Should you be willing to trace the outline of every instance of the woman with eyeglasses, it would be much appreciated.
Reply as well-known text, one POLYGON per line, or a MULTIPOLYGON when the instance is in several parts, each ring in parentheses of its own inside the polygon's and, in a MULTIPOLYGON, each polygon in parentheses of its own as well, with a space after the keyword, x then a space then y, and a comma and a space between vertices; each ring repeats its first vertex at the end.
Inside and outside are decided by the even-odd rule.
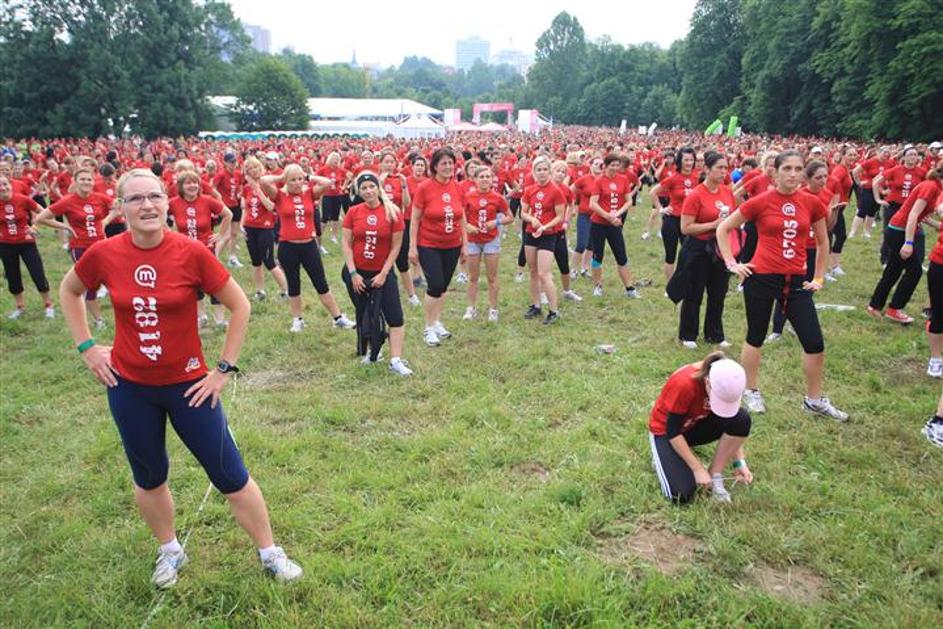
POLYGON ((149 170, 135 169, 122 176, 117 185, 118 202, 128 224, 128 232, 93 244, 66 275, 60 287, 61 306, 72 337, 85 364, 99 382, 107 387, 109 405, 132 471, 135 499, 141 515, 159 544, 158 557, 151 581, 160 589, 174 585, 188 558, 175 533, 173 499, 167 483, 169 463, 165 443, 166 419, 190 451, 196 457, 214 485, 226 497, 234 517, 256 544, 264 569, 281 582, 298 579, 303 572, 273 540, 268 511, 260 489, 248 474, 219 402, 224 388, 234 372, 248 324, 250 305, 240 287, 205 245, 166 229, 167 197, 160 180, 149 170), (210 371, 205 363, 196 320, 196 303, 192 296, 199 290, 216 296, 231 314, 218 365, 210 371), (115 313, 116 325, 114 347, 97 345, 90 333, 81 294, 102 284, 107 285, 115 313))

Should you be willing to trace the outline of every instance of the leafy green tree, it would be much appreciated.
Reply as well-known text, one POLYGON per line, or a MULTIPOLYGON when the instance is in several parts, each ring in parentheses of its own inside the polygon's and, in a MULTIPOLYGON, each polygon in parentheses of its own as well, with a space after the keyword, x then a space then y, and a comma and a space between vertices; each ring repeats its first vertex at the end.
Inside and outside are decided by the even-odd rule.
POLYGON ((529 103, 538 105, 543 113, 564 120, 577 117, 577 105, 583 86, 581 80, 584 75, 588 54, 584 30, 577 19, 566 12, 561 12, 553 20, 549 29, 543 32, 536 42, 535 63, 529 70, 526 95, 529 103))
POLYGON ((367 82, 363 71, 351 68, 348 64, 337 63, 318 67, 322 81, 323 95, 329 97, 364 98, 367 94, 367 82))
POLYGON ((315 97, 320 95, 322 90, 321 79, 318 66, 310 55, 306 54, 297 53, 287 47, 281 52, 279 56, 300 79, 309 96, 315 97))
POLYGON ((272 56, 268 56, 261 59, 248 71, 237 93, 238 102, 234 109, 238 117, 240 128, 246 130, 277 130, 306 129, 308 125, 307 93, 301 81, 284 62, 272 56))

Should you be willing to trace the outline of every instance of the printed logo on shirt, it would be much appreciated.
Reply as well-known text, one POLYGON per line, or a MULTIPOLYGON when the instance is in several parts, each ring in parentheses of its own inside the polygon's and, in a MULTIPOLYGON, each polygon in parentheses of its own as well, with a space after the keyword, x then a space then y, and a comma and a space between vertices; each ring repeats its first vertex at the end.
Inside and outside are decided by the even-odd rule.
POLYGON ((366 223, 371 226, 376 226, 378 222, 377 216, 373 214, 369 214, 366 219, 366 223))
POLYGON ((616 191, 617 189, 617 185, 615 182, 611 182, 609 185, 610 190, 612 191, 616 191))
POLYGON ((441 198, 444 203, 450 203, 451 201, 451 195, 448 193, 443 193, 441 198))
POLYGON ((185 369, 185 373, 189 373, 198 370, 200 367, 200 360, 196 357, 190 357, 188 361, 185 369))
POLYGON ((137 284, 143 287, 155 288, 157 277, 156 270, 150 265, 145 264, 137 267, 134 272, 134 279, 137 284))
POLYGON ((730 207, 726 204, 719 200, 715 200, 715 207, 718 209, 720 218, 725 218, 729 215, 730 211, 730 207))

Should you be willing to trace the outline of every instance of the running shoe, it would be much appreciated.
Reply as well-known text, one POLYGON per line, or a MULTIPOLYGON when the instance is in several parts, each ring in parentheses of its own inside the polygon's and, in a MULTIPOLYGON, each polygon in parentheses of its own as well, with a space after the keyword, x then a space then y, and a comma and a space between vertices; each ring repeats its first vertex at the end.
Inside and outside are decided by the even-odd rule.
POLYGON ((846 272, 840 266, 836 266, 831 270, 831 274, 834 276, 839 276, 837 277, 845 276, 846 272))
POLYGON ((452 336, 451 332, 445 328, 441 321, 436 321, 433 326, 436 333, 439 338, 442 339, 448 338, 452 336))
POLYGON ((732 501, 730 494, 724 485, 724 480, 722 474, 713 474, 711 481, 711 498, 716 502, 727 503, 731 503, 732 501))
POLYGON ((523 283, 524 279, 524 274, 521 272, 519 272, 515 274, 515 278, 514 279, 515 283, 523 283))
POLYGON ((782 333, 772 332, 766 337, 765 341, 768 342, 774 342, 779 341, 782 337, 782 333))
POLYGON ((874 307, 869 304, 866 309, 867 314, 873 318, 880 320, 882 319, 884 315, 882 311, 874 307))
POLYGON ((96 297, 99 299, 104 299, 108 294, 108 289, 103 285, 101 286, 100 286, 96 293, 96 297))
POLYGON ((282 301, 289 299, 289 295, 287 291, 281 291, 279 296, 282 301))
POLYGON ((603 290, 602 286, 598 285, 595 285, 592 293, 594 297, 602 297, 603 295, 603 290))
POLYGON ((634 299, 639 299, 642 297, 639 291, 633 286, 632 286, 625 289, 625 293, 626 297, 634 299))
POLYGON ((100 331, 105 329, 106 327, 106 322, 102 319, 100 318, 95 320, 95 328, 100 331))
POLYGON ((267 559, 262 562, 265 570, 275 578, 277 582, 285 583, 297 580, 303 575, 303 570, 299 565, 287 557, 284 551, 280 547, 276 547, 274 551, 267 559))
POLYGON ((419 306, 421 303, 419 298, 418 295, 414 294, 408 297, 408 303, 413 306, 419 306))
POLYGON ((921 429, 921 432, 932 445, 943 448, 943 423, 934 422, 932 416, 921 429))
POLYGON ((305 322, 302 317, 297 317, 293 319, 290 329, 290 332, 294 333, 298 333, 302 331, 305 327, 305 322))
POLYGON ((930 358, 927 369, 927 375, 934 378, 943 378, 943 359, 934 359, 930 358))
POLYGON ((584 269, 580 271, 580 277, 586 279, 590 279, 591 274, 589 270, 585 269, 584 269))
POLYGON ((641 238, 643 240, 647 240, 650 238, 650 234, 648 231, 644 231, 643 233, 642 231, 641 238))
POLYGON ((731 347, 731 343, 725 339, 724 339, 720 341, 720 342, 716 344, 718 348, 723 349, 728 349, 731 347))
POLYGON ((47 319, 51 319, 55 318, 55 310, 54 306, 49 306, 45 307, 45 318, 47 319))
POLYGON ((342 313, 333 321, 333 325, 335 328, 346 329, 353 329, 357 326, 354 322, 350 320, 342 313))
POLYGON ((563 291, 562 295, 565 299, 576 302, 582 302, 582 297, 580 296, 571 289, 569 290, 563 291))
POLYGON ((818 400, 814 400, 806 396, 803 402, 803 408, 808 412, 825 416, 840 422, 844 422, 848 420, 848 414, 838 409, 831 404, 828 398, 823 396, 818 400))
POLYGON ((554 311, 550 311, 542 322, 542 324, 547 325, 553 324, 558 321, 560 317, 558 312, 554 311))
POLYGON ((743 395, 744 402, 748 410, 753 413, 762 414, 766 412, 765 402, 760 391, 755 389, 746 389, 743 395))
POLYGON ((698 346, 696 342, 692 340, 683 340, 682 339, 681 344, 684 348, 694 350, 698 348, 698 346))
POLYGON ((932 308, 928 307, 922 309, 922 314, 923 318, 929 320, 932 316, 932 308))
POLYGON ((827 271, 824 275, 825 280, 827 281, 836 282, 838 281, 837 277, 833 274, 827 271))
POLYGON ((499 319, 499 313, 497 309, 491 308, 488 312, 488 322, 497 322, 499 319))
POLYGON ((463 320, 470 321, 468 320, 473 320, 477 318, 478 314, 477 308, 468 305, 463 316, 463 320))
POLYGON ((905 325, 913 323, 914 319, 901 310, 893 308, 888 308, 884 315, 884 317, 892 321, 905 325))
POLYGON ((198 318, 198 327, 202 328, 203 327, 207 324, 209 319, 207 315, 203 314, 205 315, 199 315, 198 318))
POLYGON ((424 331, 424 341, 428 346, 433 347, 439 346, 441 342, 433 327, 426 327, 424 331))
POLYGON ((468 281, 468 276, 467 274, 463 272, 459 272, 456 277, 456 283, 461 284, 467 284, 469 280, 468 281))
POLYGON ((327 255, 329 254, 329 250, 325 247, 322 245, 320 245, 319 248, 321 255, 327 255))
POLYGON ((16 308, 8 314, 7 318, 10 320, 16 320, 22 317, 25 312, 25 308, 16 308))
POLYGON ((330 238, 332 244, 338 244, 338 240, 337 237, 332 235, 330 238))
POLYGON ((232 268, 243 268, 243 265, 238 259, 235 255, 231 255, 228 260, 228 265, 232 268))
POLYGON ((542 313, 540 307, 532 304, 527 310, 524 315, 524 319, 532 319, 540 317, 542 313))
POLYGON ((255 300, 260 302, 265 300, 267 296, 265 291, 264 290, 260 290, 255 292, 254 296, 255 300))
POLYGON ((575 270, 575 269, 570 271, 569 276, 572 279, 577 279, 578 275, 578 271, 575 270))
POLYGON ((393 358, 390 362, 389 370, 400 376, 411 376, 414 372, 408 367, 408 363, 400 358, 393 358))
POLYGON ((223 329, 228 328, 229 322, 228 320, 222 319, 224 320, 219 320, 215 321, 215 324, 217 328, 221 328, 223 329))
POLYGON ((369 365, 374 364, 382 360, 383 356, 382 351, 378 353, 376 360, 371 360, 369 353, 365 354, 361 359, 361 363, 364 365, 369 365))
POLYGON ((179 572, 189 560, 182 549, 177 552, 171 552, 159 551, 154 571, 151 578, 152 583, 159 588, 168 588, 174 585, 177 581, 177 577, 179 572))

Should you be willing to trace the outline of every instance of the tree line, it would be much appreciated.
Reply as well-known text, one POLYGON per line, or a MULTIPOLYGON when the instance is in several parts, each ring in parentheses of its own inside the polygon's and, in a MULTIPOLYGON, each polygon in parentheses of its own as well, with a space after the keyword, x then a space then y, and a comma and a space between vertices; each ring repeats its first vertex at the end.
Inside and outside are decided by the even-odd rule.
POLYGON ((606 37, 589 42, 577 18, 561 12, 536 42, 535 62, 525 79, 511 67, 476 63, 468 72, 442 67, 423 57, 407 57, 399 66, 373 71, 341 63, 320 65, 309 55, 286 49, 272 56, 254 51, 241 25, 225 1, 162 0, 9 0, 12 8, 0 16, 0 136, 74 136, 119 133, 128 128, 145 136, 188 134, 214 125, 207 95, 236 95, 241 128, 296 128, 307 125, 307 96, 410 98, 438 108, 458 107, 468 119, 474 101, 510 101, 523 108, 535 108, 558 122, 588 125, 657 125, 700 129, 719 117, 739 116, 741 126, 752 132, 878 138, 938 138, 943 136, 943 85, 938 64, 943 57, 943 14, 933 0, 794 0, 785 4, 769 0, 698 0, 687 36, 665 49, 650 43, 624 46, 606 37))

